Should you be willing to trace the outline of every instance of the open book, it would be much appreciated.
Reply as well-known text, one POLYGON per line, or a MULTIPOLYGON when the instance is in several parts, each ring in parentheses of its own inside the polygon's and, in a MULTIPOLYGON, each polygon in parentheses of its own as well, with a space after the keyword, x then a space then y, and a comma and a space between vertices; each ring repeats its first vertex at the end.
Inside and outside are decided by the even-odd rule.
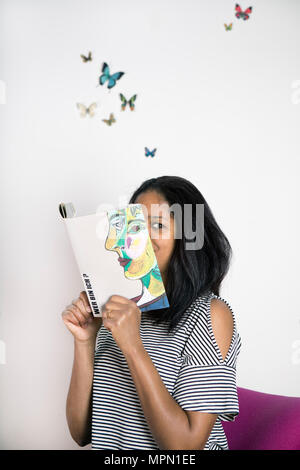
POLYGON ((87 296, 94 316, 101 317, 102 313, 101 309, 111 295, 119 295, 135 301, 141 312, 145 311, 169 307, 169 304, 156 258, 143 213, 141 204, 128 204, 125 208, 99 212, 84 216, 77 216, 72 203, 61 203, 58 208, 63 219, 79 269, 87 296))

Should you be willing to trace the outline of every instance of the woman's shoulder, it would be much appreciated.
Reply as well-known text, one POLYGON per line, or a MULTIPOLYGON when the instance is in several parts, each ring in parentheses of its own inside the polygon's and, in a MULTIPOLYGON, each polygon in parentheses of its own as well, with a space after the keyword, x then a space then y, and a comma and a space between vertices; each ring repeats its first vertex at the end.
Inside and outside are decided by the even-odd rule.
POLYGON ((191 309, 194 311, 203 312, 216 316, 222 316, 227 318, 234 318, 234 313, 229 302, 227 300, 211 291, 206 292, 206 293, 199 295, 191 305, 191 309))
POLYGON ((224 322, 229 324, 233 322, 234 326, 236 326, 235 314, 234 313, 229 302, 225 299, 219 295, 209 290, 197 296, 195 300, 191 302, 190 306, 186 309, 186 320, 191 330, 198 323, 204 325, 205 323, 210 324, 212 319, 217 320, 219 319, 224 322))
POLYGON ((226 357, 226 363, 232 365, 235 361, 236 356, 239 352, 241 347, 241 339, 237 329, 236 321, 234 313, 229 302, 222 297, 210 291, 204 295, 198 296, 193 305, 192 311, 190 315, 190 325, 189 331, 192 338, 204 338, 203 341, 199 341, 199 349, 202 343, 206 347, 210 347, 212 351, 217 353, 217 362, 222 363, 226 357))
POLYGON ((189 317, 192 330, 198 323, 203 329, 206 325, 209 329, 215 326, 215 329, 220 329, 224 331, 232 332, 232 331, 237 333, 237 324, 235 314, 230 304, 226 299, 211 291, 205 293, 198 296, 191 305, 189 311, 189 317))

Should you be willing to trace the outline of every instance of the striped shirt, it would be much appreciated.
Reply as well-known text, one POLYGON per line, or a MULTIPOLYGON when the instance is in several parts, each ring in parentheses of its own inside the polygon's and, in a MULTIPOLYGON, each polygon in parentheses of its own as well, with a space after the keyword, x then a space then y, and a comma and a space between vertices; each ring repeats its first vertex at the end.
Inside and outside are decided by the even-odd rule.
MULTIPOLYGON (((141 312, 140 334, 143 344, 169 393, 183 410, 199 411, 219 414, 215 423, 203 450, 228 450, 228 443, 221 421, 233 421, 239 412, 239 407, 236 382, 236 362, 241 346, 241 339, 238 332, 234 314, 228 302, 219 296, 210 292, 197 298, 185 312, 175 330, 169 335, 166 321, 154 326, 150 312, 141 312), (211 298, 217 298, 225 302, 231 310, 234 325, 231 343, 224 361, 213 333, 210 314, 211 298)), ((123 450, 142 449, 146 450, 159 449, 145 418, 130 370, 124 355, 115 342, 111 332, 102 325, 98 332, 94 360, 92 424, 92 450, 123 450)))

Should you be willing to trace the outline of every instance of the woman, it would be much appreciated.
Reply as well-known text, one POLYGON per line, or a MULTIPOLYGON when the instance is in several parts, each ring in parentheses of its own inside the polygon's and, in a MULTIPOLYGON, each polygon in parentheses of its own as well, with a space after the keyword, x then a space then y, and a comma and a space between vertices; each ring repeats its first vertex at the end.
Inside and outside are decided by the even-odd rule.
POLYGON ((129 202, 141 204, 147 216, 149 232, 170 305, 169 308, 141 313, 135 302, 122 296, 112 295, 103 307, 103 319, 92 318, 87 298, 84 292, 63 312, 63 320, 74 336, 74 362, 66 409, 68 425, 73 438, 81 447, 92 442, 92 449, 170 449, 227 450, 228 445, 221 421, 233 421, 239 410, 236 383, 236 362, 241 346, 241 340, 231 307, 219 294, 221 283, 228 270, 231 254, 230 244, 216 222, 206 201, 197 188, 184 178, 173 176, 163 176, 145 181, 134 193, 129 202), (184 219, 191 223, 192 231, 198 230, 200 221, 196 210, 197 204, 204 206, 204 242, 200 249, 188 249, 184 219), (176 204, 183 208, 180 221, 167 209, 176 204), (186 205, 192 205, 193 209, 190 219, 184 216, 188 211, 186 205), (173 236, 181 232, 183 237, 173 236))

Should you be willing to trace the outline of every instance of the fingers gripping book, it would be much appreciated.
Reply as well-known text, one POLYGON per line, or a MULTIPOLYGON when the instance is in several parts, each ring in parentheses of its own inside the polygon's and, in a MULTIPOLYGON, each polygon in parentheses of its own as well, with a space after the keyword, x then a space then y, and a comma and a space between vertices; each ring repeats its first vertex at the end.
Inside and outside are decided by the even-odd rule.
POLYGON ((59 203, 59 211, 65 225, 84 286, 94 317, 102 317, 101 309, 111 295, 117 294, 128 298, 136 302, 141 311, 145 311, 169 307, 168 300, 142 209, 141 204, 129 204, 122 209, 115 209, 82 216, 76 216, 76 212, 72 203, 59 203))

